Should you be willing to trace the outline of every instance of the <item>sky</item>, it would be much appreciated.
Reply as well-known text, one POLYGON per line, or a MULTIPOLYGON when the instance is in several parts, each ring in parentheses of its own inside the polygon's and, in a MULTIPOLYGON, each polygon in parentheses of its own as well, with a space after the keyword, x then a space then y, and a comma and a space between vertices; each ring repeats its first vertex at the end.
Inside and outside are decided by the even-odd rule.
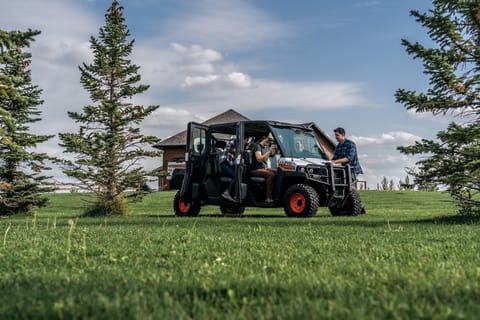
MULTIPOLYGON (((161 106, 142 123, 143 132, 163 139, 184 130, 188 121, 201 122, 231 108, 252 119, 275 120, 295 123, 314 122, 334 140, 333 128, 344 127, 348 138, 356 142, 360 161, 365 173, 359 177, 373 188, 385 177, 396 184, 406 176, 405 168, 414 166, 415 159, 400 153, 396 148, 424 138, 434 138, 437 132, 447 127, 452 118, 411 112, 395 102, 394 93, 400 88, 421 91, 428 89, 428 78, 424 75, 421 62, 408 55, 401 43, 402 38, 429 45, 427 31, 409 15, 411 9, 427 12, 432 2, 423 0, 340 0, 336 1, 234 0, 120 0, 131 36, 135 41, 131 61, 140 67, 141 83, 150 85, 149 91, 135 97, 135 103, 161 106)), ((105 25, 105 14, 112 1, 105 0, 0 0, 0 30, 38 29, 42 32, 29 49, 33 56, 31 67, 33 82, 43 90, 42 121, 32 127, 33 132, 40 134, 56 134, 60 132, 75 132, 76 125, 67 115, 67 111, 79 111, 90 102, 88 94, 81 86, 79 66, 92 60, 89 40, 91 36, 98 37, 99 28, 105 25)), ((40 150, 59 157, 65 157, 56 137, 39 146, 40 150)), ((53 166, 51 174, 59 180, 65 179, 60 169, 53 166)), ((145 163, 145 167, 158 167, 161 163, 159 158, 145 163)))

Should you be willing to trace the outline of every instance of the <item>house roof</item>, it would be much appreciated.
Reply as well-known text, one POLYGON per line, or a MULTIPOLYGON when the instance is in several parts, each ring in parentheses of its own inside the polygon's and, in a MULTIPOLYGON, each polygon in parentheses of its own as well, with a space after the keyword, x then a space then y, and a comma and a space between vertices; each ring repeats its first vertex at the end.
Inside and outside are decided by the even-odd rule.
MULTIPOLYGON (((225 123, 241 121, 250 120, 250 119, 232 109, 230 109, 209 119, 201 123, 207 125, 225 123)), ((153 147, 162 149, 165 147, 172 147, 185 146, 187 141, 187 129, 181 132, 169 137, 154 145, 153 147)))

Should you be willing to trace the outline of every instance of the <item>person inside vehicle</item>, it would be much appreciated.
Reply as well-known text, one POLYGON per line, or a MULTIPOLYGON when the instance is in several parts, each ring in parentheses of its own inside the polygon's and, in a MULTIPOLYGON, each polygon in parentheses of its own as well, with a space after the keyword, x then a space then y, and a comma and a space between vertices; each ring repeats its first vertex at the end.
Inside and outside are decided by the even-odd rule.
POLYGON ((297 156, 302 157, 308 157, 310 154, 306 149, 301 140, 297 140, 295 144, 295 148, 297 156))
POLYGON ((229 184, 227 188, 221 195, 224 199, 231 201, 235 201, 231 196, 234 190, 235 182, 235 171, 234 167, 235 163, 235 155, 236 151, 235 144, 235 139, 231 138, 227 143, 223 151, 220 155, 219 161, 221 170, 223 174, 224 174, 232 179, 229 184))
POLYGON ((276 177, 276 170, 268 167, 267 165, 267 161, 270 155, 274 155, 276 150, 276 146, 272 143, 274 138, 270 135, 264 135, 259 138, 254 148, 252 163, 250 170, 250 175, 255 176, 262 177, 266 179, 266 195, 265 202, 269 204, 273 203, 274 201, 272 197, 275 175, 276 177), (268 147, 269 143, 271 145, 268 147))
MULTIPOLYGON (((219 161, 221 170, 223 174, 224 174, 232 179, 229 184, 227 188, 221 195, 225 200, 234 201, 232 194, 234 194, 235 180, 235 163, 236 145, 236 141, 235 137, 231 137, 229 141, 226 144, 224 149, 220 155, 219 161)), ((243 142, 245 146, 248 141, 248 137, 245 137, 243 142)))

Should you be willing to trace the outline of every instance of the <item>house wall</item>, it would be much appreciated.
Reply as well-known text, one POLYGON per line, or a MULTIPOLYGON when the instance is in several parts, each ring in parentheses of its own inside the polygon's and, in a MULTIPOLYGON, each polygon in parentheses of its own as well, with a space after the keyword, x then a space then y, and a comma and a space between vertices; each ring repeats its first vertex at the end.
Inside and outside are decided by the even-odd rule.
POLYGON ((164 149, 163 158, 163 170, 166 170, 169 162, 176 158, 182 158, 182 160, 185 156, 185 147, 175 147, 177 148, 172 148, 164 149))
MULTIPOLYGON (((169 162, 176 158, 182 158, 182 160, 185 156, 185 147, 183 146, 181 147, 180 147, 163 148, 163 170, 167 170, 168 165, 168 161, 169 162)), ((165 179, 159 179, 159 190, 169 190, 169 180, 165 179)))

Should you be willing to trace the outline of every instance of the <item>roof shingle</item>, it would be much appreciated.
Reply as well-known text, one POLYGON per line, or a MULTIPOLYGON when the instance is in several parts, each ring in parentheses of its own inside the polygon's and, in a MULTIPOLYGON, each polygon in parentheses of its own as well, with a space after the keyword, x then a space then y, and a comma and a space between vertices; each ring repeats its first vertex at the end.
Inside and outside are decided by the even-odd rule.
MULTIPOLYGON (((207 125, 224 123, 242 121, 251 120, 233 109, 230 109, 209 119, 201 123, 207 125)), ((187 139, 187 130, 186 130, 167 138, 156 144, 152 147, 163 149, 161 148, 168 147, 185 146, 187 139)))

